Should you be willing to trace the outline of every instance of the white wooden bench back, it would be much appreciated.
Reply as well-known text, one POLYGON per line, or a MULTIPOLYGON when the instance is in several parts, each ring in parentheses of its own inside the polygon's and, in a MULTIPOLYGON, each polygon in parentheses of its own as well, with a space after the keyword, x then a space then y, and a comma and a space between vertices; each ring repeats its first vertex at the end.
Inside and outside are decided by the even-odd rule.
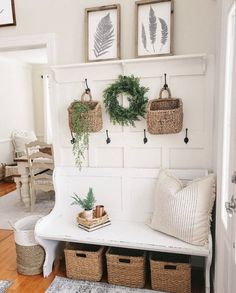
MULTIPOLYGON (((149 219, 153 211, 154 195, 155 187, 159 171, 158 169, 141 169, 119 168, 115 169, 99 168, 85 168, 80 172, 77 168, 71 167, 56 167, 54 174, 54 183, 56 194, 56 209, 53 210, 59 212, 64 216, 76 218, 77 213, 82 209, 78 206, 72 206, 70 202, 74 201, 71 197, 74 192, 83 197, 87 194, 89 187, 92 187, 97 201, 96 204, 103 204, 108 212, 111 218, 117 220, 128 220, 142 222, 149 219)), ((187 170, 171 170, 180 180, 190 180, 208 175, 205 169, 187 170)))

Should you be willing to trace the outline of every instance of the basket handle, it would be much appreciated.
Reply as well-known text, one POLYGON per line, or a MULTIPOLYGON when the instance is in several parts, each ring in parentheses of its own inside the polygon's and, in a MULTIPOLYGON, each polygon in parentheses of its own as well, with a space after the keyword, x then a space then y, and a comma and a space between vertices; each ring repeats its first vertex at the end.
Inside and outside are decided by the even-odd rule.
POLYGON ((81 101, 84 102, 85 101, 85 97, 86 95, 89 96, 89 100, 91 103, 92 99, 92 96, 90 91, 86 91, 82 94, 81 99, 81 101))
POLYGON ((177 268, 177 266, 175 265, 165 265, 164 268, 166 270, 176 270, 177 268))
POLYGON ((122 263, 130 264, 131 260, 130 259, 120 258, 119 257, 119 262, 122 263))
POLYGON ((76 253, 76 256, 79 257, 86 258, 87 257, 85 253, 76 253))
POLYGON ((167 87, 165 88, 164 86, 160 91, 159 95, 159 99, 162 99, 162 95, 164 91, 167 91, 168 93, 168 98, 171 99, 172 98, 170 89, 167 87))

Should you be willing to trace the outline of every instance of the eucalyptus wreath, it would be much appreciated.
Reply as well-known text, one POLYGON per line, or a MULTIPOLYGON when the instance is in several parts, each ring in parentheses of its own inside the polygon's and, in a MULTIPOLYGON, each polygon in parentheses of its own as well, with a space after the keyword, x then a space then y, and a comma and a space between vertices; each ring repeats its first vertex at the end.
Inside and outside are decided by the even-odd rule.
POLYGON ((142 86, 140 86, 140 79, 132 75, 130 76, 125 76, 119 75, 118 80, 109 86, 104 92, 104 102, 106 110, 109 114, 113 124, 129 125, 135 126, 135 121, 139 121, 141 117, 145 117, 146 110, 146 106, 148 101, 147 97, 145 95, 149 89, 142 86), (119 104, 118 97, 121 94, 127 94, 128 96, 127 98, 129 103, 129 107, 127 109, 119 104))

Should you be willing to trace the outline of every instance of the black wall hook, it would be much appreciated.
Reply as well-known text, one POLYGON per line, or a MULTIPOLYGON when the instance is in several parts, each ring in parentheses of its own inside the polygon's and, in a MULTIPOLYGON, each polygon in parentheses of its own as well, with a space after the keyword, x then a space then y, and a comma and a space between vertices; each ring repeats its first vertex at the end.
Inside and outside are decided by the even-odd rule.
POLYGON ((188 134, 188 128, 186 128, 186 138, 185 136, 184 141, 187 145, 189 141, 188 134))
POLYGON ((146 129, 144 129, 144 138, 143 141, 145 145, 148 141, 147 137, 146 136, 146 129))
POLYGON ((166 78, 167 74, 165 72, 164 77, 165 82, 163 87, 165 88, 163 89, 167 89, 168 87, 168 83, 167 85, 166 78))
POLYGON ((108 145, 111 141, 111 140, 108 134, 108 130, 106 130, 106 137, 107 137, 106 142, 108 145))
POLYGON ((87 77, 85 80, 86 87, 85 92, 88 93, 90 92, 90 88, 88 86, 87 77))
POLYGON ((72 139, 70 140, 71 144, 75 144, 75 136, 74 138, 73 134, 71 130, 71 135, 72 139))

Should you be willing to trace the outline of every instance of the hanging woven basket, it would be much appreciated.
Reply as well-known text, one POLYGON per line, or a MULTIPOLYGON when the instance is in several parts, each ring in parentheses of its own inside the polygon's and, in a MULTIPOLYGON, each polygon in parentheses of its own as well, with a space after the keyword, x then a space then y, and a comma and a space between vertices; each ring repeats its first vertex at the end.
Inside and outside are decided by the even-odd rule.
POLYGON ((89 121, 89 132, 97 132, 101 130, 103 126, 102 115, 102 111, 100 102, 92 100, 92 96, 90 91, 85 91, 82 95, 80 101, 75 101, 71 103, 68 109, 69 121, 69 127, 72 133, 76 131, 74 131, 73 122, 73 115, 74 109, 78 103, 87 105, 89 108, 88 112, 87 112, 83 114, 83 118, 84 118, 89 121), (89 101, 85 101, 85 96, 89 97, 89 101))
POLYGON ((163 87, 160 92, 158 99, 154 99, 149 101, 147 111, 147 129, 149 133, 154 135, 161 134, 171 134, 178 133, 182 130, 183 124, 183 104, 181 98, 172 98, 170 89, 167 87, 163 87), (168 91, 168 98, 161 98, 164 91, 168 91))

